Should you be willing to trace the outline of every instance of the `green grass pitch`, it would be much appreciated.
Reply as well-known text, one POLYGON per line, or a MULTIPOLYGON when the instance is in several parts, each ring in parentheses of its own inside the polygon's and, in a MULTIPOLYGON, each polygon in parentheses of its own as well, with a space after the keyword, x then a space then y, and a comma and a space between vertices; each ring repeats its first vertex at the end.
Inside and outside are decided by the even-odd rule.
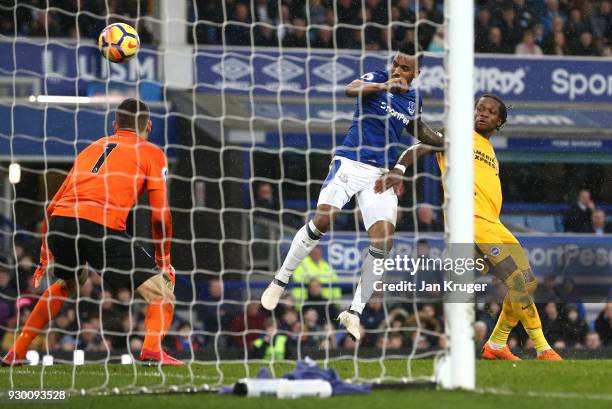
MULTIPOLYGON (((392 408, 512 409, 544 408, 612 408, 612 360, 570 360, 563 362, 522 361, 516 363, 501 361, 477 361, 477 392, 417 389, 399 390, 376 390, 370 395, 335 397, 327 399, 309 398, 288 401, 271 398, 248 398, 233 396, 221 396, 211 393, 104 396, 73 396, 64 401, 35 401, 23 402, 9 401, 7 395, 0 398, 1 407, 66 408, 154 408, 161 407, 172 409, 201 407, 206 408, 220 407, 225 409, 276 408, 312 408, 313 406, 357 409, 392 408)), ((44 378, 44 389, 94 388, 133 387, 164 385, 214 384, 219 382, 229 384, 243 376, 254 376, 260 365, 249 364, 248 370, 241 364, 209 365, 197 364, 182 368, 156 368, 115 365, 84 365, 75 370, 69 365, 55 365, 51 367, 32 367, 10 368, 0 368, 0 391, 4 396, 11 386, 16 389, 39 389, 44 378)), ((373 378, 380 375, 382 366, 377 362, 359 362, 359 375, 365 378, 373 378)), ((402 376, 406 374, 406 361, 388 360, 384 364, 387 376, 402 376)), ((352 377, 356 374, 353 360, 329 362, 344 377, 352 377)), ((413 376, 432 374, 432 360, 417 360, 412 363, 413 376)), ((274 367, 279 375, 291 369, 293 365, 279 364, 274 367)))

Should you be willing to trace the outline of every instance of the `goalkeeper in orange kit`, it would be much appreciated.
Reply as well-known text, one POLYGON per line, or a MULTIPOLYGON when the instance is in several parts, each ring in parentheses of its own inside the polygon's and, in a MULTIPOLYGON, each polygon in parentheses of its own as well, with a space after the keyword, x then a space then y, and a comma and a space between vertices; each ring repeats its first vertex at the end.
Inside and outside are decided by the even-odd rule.
POLYGON ((86 265, 99 272, 104 282, 116 288, 125 287, 137 292, 148 304, 145 320, 146 335, 139 359, 167 365, 184 365, 161 349, 161 341, 171 325, 174 313, 174 288, 175 276, 170 257, 170 247, 172 235, 172 223, 167 201, 166 175, 167 167, 165 155, 161 149, 146 140, 152 128, 148 106, 143 102, 133 99, 126 99, 118 106, 113 124, 115 135, 102 138, 91 144, 78 155, 70 172, 47 208, 44 222, 40 264, 33 277, 34 287, 38 286, 48 268, 58 279, 44 291, 12 347, 2 361, 2 365, 17 365, 23 363, 27 349, 32 341, 60 311, 66 299, 76 294, 80 281, 86 278, 86 265), (152 210, 152 232, 155 248, 155 259, 151 256, 125 232, 127 215, 137 200, 146 190, 152 210))
MULTIPOLYGON (((502 196, 498 162, 492 145, 488 139, 506 123, 508 109, 503 101, 495 95, 485 94, 477 100, 474 116, 474 241, 477 253, 487 261, 488 272, 504 282, 508 289, 498 321, 488 341, 483 348, 481 356, 487 359, 520 360, 508 349, 507 340, 510 332, 520 320, 535 346, 539 360, 563 360, 551 347, 544 336, 540 319, 531 295, 535 290, 537 283, 523 249, 517 239, 501 222, 499 218, 502 205, 502 196)), ((441 149, 444 145, 443 136, 426 126, 421 126, 417 135, 420 142, 408 149, 400 158, 395 168, 376 182, 375 190, 380 193, 402 182, 403 172, 418 157, 435 152, 441 172, 445 175, 444 154, 441 149)))

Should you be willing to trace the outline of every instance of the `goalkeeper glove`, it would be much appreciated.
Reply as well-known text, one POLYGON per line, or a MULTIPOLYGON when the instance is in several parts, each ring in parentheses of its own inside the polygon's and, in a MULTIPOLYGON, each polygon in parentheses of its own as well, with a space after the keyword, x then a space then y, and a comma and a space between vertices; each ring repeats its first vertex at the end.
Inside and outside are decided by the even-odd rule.
POLYGON ((46 246, 43 245, 41 248, 40 261, 36 269, 32 278, 32 284, 33 288, 38 288, 47 270, 49 260, 53 260, 53 256, 52 256, 51 252, 46 249, 46 246))
POLYGON ((159 269, 162 273, 165 281, 171 283, 172 289, 174 289, 175 281, 175 270, 170 263, 170 257, 169 255, 162 258, 156 255, 155 260, 157 265, 159 269))

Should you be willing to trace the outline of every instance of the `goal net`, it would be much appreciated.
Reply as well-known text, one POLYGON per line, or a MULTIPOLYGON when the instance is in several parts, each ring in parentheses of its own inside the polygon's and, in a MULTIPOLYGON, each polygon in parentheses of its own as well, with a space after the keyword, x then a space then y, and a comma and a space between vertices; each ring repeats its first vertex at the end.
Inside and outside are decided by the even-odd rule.
MULTIPOLYGON (((369 242, 359 207, 352 200, 310 257, 302 264, 273 315, 261 308, 259 297, 282 262, 296 231, 311 219, 335 149, 341 144, 354 116, 355 100, 344 96, 344 85, 370 72, 387 68, 402 40, 423 46, 421 76, 413 83, 424 102, 423 119, 441 128, 449 105, 444 103, 447 17, 441 1, 364 0, 238 1, 153 1, 72 3, 67 9, 52 2, 4 2, 0 3, 0 150, 2 177, 2 221, 0 283, 2 351, 11 347, 45 287, 56 279, 50 272, 38 289, 30 284, 38 260, 44 210, 68 172, 77 154, 91 142, 111 133, 116 105, 127 96, 142 98, 151 106, 153 129, 149 140, 163 148, 169 160, 168 188, 174 228, 172 259, 177 272, 175 318, 162 346, 187 364, 184 368, 146 367, 137 360, 143 342, 145 302, 126 287, 115 288, 104 281, 104 271, 88 270, 88 280, 31 344, 27 366, 7 368, 0 389, 55 388, 77 393, 104 393, 215 389, 243 377, 254 377, 262 366, 279 376, 293 368, 293 362, 310 357, 323 367, 337 368, 342 377, 356 382, 436 382, 434 360, 448 350, 441 293, 420 297, 408 292, 377 292, 362 314, 362 341, 357 344, 335 320, 350 304, 369 242), (112 22, 126 22, 138 30, 142 44, 136 59, 123 65, 109 63, 98 54, 97 33, 112 22)), ((424 158, 409 169, 399 196, 397 230, 391 256, 440 255, 444 247, 443 197, 435 158, 424 158)), ((150 208, 145 194, 130 214, 126 231, 151 252, 150 208)), ((390 283, 415 281, 415 275, 388 270, 383 280, 390 283)), ((400 144, 388 147, 399 152, 414 142, 406 133, 400 144)))

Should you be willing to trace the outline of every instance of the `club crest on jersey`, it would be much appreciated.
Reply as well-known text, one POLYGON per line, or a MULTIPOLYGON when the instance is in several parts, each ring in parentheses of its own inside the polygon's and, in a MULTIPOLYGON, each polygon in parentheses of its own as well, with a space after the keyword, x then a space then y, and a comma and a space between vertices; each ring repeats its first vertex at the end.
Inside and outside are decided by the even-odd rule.
POLYGON ((361 79, 362 79, 366 81, 372 81, 374 77, 373 73, 367 73, 363 75, 362 74, 361 79))
POLYGON ((409 101, 408 106, 408 112, 410 116, 413 116, 415 113, 416 109, 416 105, 414 101, 409 101))
POLYGON ((492 256, 497 257, 500 253, 500 248, 498 247, 492 247, 490 252, 492 256))

